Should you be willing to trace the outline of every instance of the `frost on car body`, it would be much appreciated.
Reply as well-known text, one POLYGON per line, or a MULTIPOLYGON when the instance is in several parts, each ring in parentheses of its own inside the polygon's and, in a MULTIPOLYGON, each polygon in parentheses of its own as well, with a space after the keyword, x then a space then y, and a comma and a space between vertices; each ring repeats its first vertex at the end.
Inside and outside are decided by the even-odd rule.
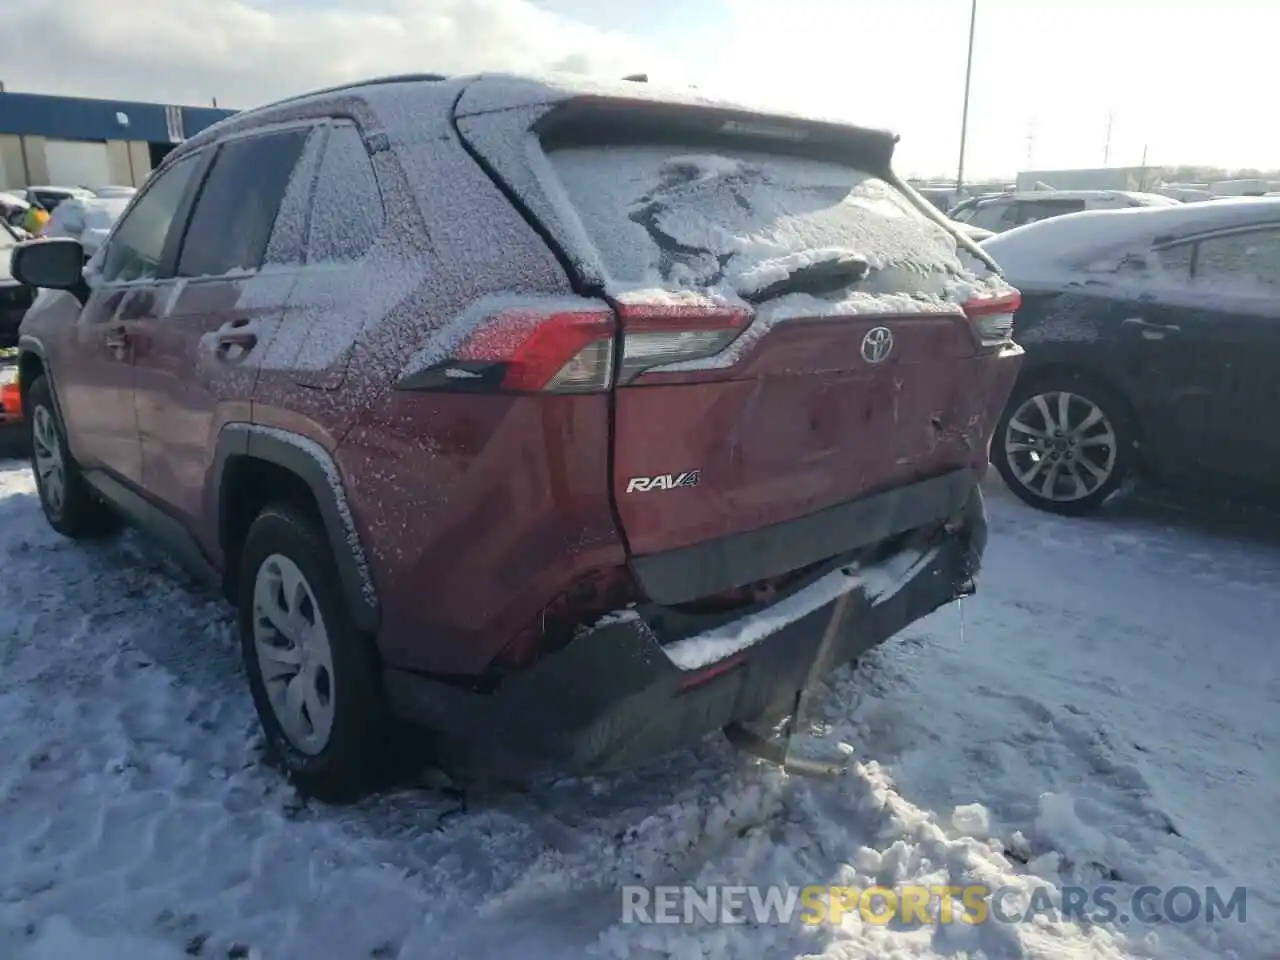
MULTIPOLYGON (((1007 331, 1017 296, 986 258, 895 176, 892 135, 847 125, 760 113, 692 94, 596 83, 486 77, 400 79, 346 86, 239 113, 179 145, 136 198, 84 278, 82 324, 67 310, 37 309, 29 327, 30 368, 51 370, 75 467, 120 513, 160 531, 192 561, 239 585, 234 595, 275 610, 291 571, 310 567, 318 582, 288 593, 331 620, 304 633, 367 655, 306 657, 308 689, 289 693, 295 730, 312 707, 345 726, 330 782, 360 765, 353 743, 374 742, 381 696, 392 712, 435 729, 447 760, 494 769, 603 769, 633 762, 764 711, 805 685, 833 598, 853 594, 857 615, 836 646, 834 663, 847 660, 972 588, 986 540, 980 481, 993 420, 1021 358, 1007 331), (730 635, 743 662, 702 659, 730 635), (683 669, 673 660, 694 643, 701 666, 683 669), (903 578, 886 591, 879 580, 903 564, 903 578), (342 696, 367 698, 344 713, 342 696)), ((250 678, 268 736, 303 775, 331 754, 291 752, 262 664, 283 654, 258 636, 263 617, 241 613, 250 678)))

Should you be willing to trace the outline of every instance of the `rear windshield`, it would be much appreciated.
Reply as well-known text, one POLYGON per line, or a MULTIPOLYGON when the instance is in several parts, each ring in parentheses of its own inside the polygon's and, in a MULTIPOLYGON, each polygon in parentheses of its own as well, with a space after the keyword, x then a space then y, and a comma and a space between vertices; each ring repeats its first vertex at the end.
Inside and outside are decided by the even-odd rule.
POLYGON ((663 145, 565 147, 547 154, 612 284, 617 287, 709 290, 748 297, 804 266, 854 257, 866 261, 871 271, 856 284, 860 292, 942 296, 949 282, 964 275, 953 234, 920 212, 907 197, 888 182, 841 163, 721 147, 711 151, 663 145))

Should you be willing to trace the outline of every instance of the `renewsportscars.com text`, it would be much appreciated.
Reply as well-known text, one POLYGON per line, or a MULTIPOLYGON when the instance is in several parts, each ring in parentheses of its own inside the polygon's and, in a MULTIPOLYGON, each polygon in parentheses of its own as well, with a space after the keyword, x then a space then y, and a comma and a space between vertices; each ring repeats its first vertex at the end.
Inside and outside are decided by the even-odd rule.
POLYGON ((1104 924, 1145 924, 1247 921, 1247 888, 1141 886, 1126 894, 1114 886, 1039 888, 989 887, 984 885, 952 886, 851 887, 814 885, 802 887, 760 886, 623 886, 621 922, 641 924, 692 924, 697 922, 732 924, 837 924, 848 915, 875 924, 1027 923, 1041 918, 1104 924))

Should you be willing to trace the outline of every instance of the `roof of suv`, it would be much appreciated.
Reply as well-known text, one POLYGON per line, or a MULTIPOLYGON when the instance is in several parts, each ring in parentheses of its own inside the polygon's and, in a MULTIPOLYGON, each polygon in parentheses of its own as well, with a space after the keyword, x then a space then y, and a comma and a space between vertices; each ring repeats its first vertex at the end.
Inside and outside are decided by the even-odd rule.
POLYGON ((450 77, 433 74, 392 75, 310 92, 243 111, 211 126, 182 144, 184 148, 194 148, 232 132, 289 119, 293 114, 304 114, 308 106, 343 96, 357 98, 367 103, 389 128, 412 120, 413 111, 405 106, 406 93, 416 98, 426 95, 455 98, 457 116, 470 116, 518 108, 550 105, 574 99, 588 98, 706 108, 775 120, 851 130, 882 137, 890 148, 899 138, 893 132, 856 125, 834 118, 764 109, 760 105, 705 95, 692 88, 677 88, 625 80, 598 80, 576 75, 547 74, 539 76, 487 73, 450 77))

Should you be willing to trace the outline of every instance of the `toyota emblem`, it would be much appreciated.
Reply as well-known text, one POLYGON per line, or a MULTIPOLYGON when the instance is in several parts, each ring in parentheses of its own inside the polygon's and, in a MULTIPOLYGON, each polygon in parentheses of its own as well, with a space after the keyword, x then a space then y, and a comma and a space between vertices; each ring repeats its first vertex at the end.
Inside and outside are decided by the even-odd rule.
POLYGON ((861 355, 868 364, 877 364, 885 360, 892 353, 894 342, 893 332, 885 326, 877 326, 868 331, 864 336, 861 345, 861 355))

